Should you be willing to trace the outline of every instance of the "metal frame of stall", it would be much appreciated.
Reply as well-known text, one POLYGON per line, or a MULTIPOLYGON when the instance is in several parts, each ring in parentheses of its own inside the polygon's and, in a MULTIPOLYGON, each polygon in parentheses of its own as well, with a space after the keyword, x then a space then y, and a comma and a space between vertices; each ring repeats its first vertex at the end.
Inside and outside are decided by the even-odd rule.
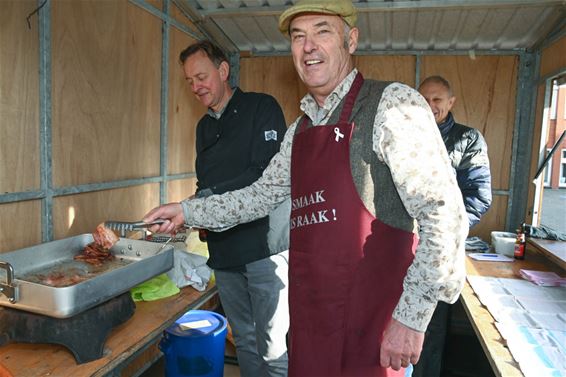
MULTIPOLYGON (((156 176, 62 187, 53 187, 52 177, 51 142, 51 78, 49 74, 51 67, 50 53, 51 49, 51 0, 38 0, 38 7, 40 51, 39 95, 40 99, 40 190, 0 194, 0 204, 22 201, 42 199, 42 242, 53 241, 52 207, 54 197, 126 187, 160 182, 160 203, 167 202, 166 182, 194 177, 194 172, 167 175, 168 129, 167 119, 168 91, 169 30, 172 26, 196 39, 208 38, 216 41, 228 53, 231 69, 231 84, 236 86, 239 81, 239 63, 240 55, 236 48, 220 30, 207 31, 199 22, 195 22, 197 15, 191 14, 175 0, 163 0, 163 9, 158 9, 144 0, 128 0, 133 4, 144 9, 162 20, 161 96, 160 133, 160 174, 156 176), (183 24, 170 16, 170 6, 175 5, 189 21, 193 22, 202 35, 198 35, 183 24)), ((476 55, 515 55, 519 57, 516 103, 509 190, 492 190, 493 195, 507 196, 506 230, 512 231, 523 221, 528 205, 528 189, 531 179, 524 171, 529 171, 531 160, 532 136, 534 128, 536 91, 538 85, 559 72, 539 78, 540 50, 566 34, 564 26, 566 22, 562 22, 552 34, 532 51, 520 50, 497 50, 464 52, 446 51, 419 51, 415 50, 375 51, 361 50, 356 53, 360 55, 411 55, 416 57, 416 82, 420 82, 420 61, 423 55, 462 55, 472 53, 476 55)), ((258 53, 254 52, 253 56, 264 56, 287 55, 289 53, 258 53)), ((549 90, 544 101, 548 102, 549 90)))

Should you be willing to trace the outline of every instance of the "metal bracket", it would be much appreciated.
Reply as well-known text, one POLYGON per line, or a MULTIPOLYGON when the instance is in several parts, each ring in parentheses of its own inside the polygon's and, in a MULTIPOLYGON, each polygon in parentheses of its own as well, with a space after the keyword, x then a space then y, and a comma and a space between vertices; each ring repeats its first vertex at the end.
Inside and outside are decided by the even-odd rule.
POLYGON ((14 277, 14 269, 10 263, 0 261, 0 268, 4 268, 6 271, 6 284, 0 283, 0 293, 4 294, 8 298, 11 303, 17 302, 19 298, 18 293, 18 287, 15 285, 13 285, 14 277))

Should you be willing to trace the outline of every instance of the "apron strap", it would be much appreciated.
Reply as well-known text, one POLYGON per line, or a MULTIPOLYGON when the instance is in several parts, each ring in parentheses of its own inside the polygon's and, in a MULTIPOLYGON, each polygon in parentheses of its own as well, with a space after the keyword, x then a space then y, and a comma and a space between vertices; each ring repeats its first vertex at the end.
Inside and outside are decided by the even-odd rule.
POLYGON ((358 72, 352 85, 347 95, 341 114, 340 118, 339 123, 348 123, 356 98, 360 91, 362 85, 364 81, 362 74, 358 72))
MULTIPOLYGON (((358 94, 364 81, 363 75, 359 72, 358 72, 346 97, 344 105, 340 116, 339 123, 347 123, 352 112, 353 107, 358 94)), ((296 132, 296 134, 300 133, 306 130, 308 126, 310 119, 304 114, 296 132)))

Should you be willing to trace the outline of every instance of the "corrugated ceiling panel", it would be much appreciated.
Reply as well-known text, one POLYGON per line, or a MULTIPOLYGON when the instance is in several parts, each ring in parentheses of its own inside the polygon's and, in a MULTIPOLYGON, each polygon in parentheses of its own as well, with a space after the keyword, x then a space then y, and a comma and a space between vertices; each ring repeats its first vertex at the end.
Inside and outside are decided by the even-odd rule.
POLYGON ((229 18, 222 17, 214 19, 219 27, 230 40, 237 46, 240 51, 252 51, 254 47, 241 30, 236 22, 236 18, 229 18))
MULTIPOLYGON (((549 32, 550 32, 554 24, 560 19, 561 15, 555 8, 544 8, 525 9, 518 9, 518 10, 510 26, 514 26, 513 30, 513 34, 521 47, 530 47, 549 32)), ((562 17, 566 16, 562 13, 562 17)))
POLYGON ((217 0, 197 0, 196 3, 203 9, 208 10, 217 9, 219 4, 219 1, 217 0))
POLYGON ((482 29, 486 17, 489 11, 485 10, 478 10, 466 12, 463 21, 460 26, 454 47, 459 50, 470 50, 476 48, 475 43, 482 29))
POLYGON ((459 29, 463 12, 459 10, 448 12, 429 11, 425 10, 421 11, 417 11, 415 34, 415 38, 414 48, 419 49, 430 50, 436 48, 447 50, 453 48, 454 41, 459 29), (442 39, 437 38, 441 35, 442 39))
MULTIPOLYGON (((530 48, 545 37, 566 13, 566 5, 548 0, 527 4, 522 0, 513 5, 507 0, 499 4, 497 0, 477 6, 470 0, 464 0, 462 6, 454 6, 454 2, 428 1, 422 7, 420 2, 414 0, 415 8, 411 7, 411 0, 396 0, 392 3, 381 0, 353 0, 360 8, 358 26, 360 30, 359 51, 390 51, 394 50, 417 51, 491 50, 498 49, 509 50, 530 48), (402 6, 396 7, 392 5, 395 1, 402 6)), ((285 53, 289 51, 289 44, 287 39, 279 33, 277 26, 279 13, 291 2, 287 0, 176 0, 184 2, 207 20, 212 20, 240 51, 249 51, 270 54, 285 53)))

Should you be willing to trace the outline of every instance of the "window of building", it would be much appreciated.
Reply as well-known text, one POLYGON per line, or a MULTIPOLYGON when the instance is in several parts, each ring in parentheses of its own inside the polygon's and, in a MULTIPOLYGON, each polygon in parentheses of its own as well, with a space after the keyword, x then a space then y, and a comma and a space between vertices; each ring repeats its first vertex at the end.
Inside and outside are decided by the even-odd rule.
POLYGON ((558 86, 556 80, 554 80, 552 86, 552 92, 550 106, 550 119, 554 121, 557 117, 557 112, 558 96, 559 84, 558 86))
POLYGON ((566 149, 562 149, 561 154, 560 168, 559 185, 561 187, 566 187, 566 149))
POLYGON ((541 133, 547 137, 542 137, 539 152, 539 159, 535 182, 536 188, 533 205, 532 224, 538 226, 546 226, 560 232, 566 232, 566 190, 566 133, 564 129, 565 123, 562 118, 563 111, 562 107, 566 81, 566 71, 560 75, 546 81, 547 87, 543 112, 541 133))

